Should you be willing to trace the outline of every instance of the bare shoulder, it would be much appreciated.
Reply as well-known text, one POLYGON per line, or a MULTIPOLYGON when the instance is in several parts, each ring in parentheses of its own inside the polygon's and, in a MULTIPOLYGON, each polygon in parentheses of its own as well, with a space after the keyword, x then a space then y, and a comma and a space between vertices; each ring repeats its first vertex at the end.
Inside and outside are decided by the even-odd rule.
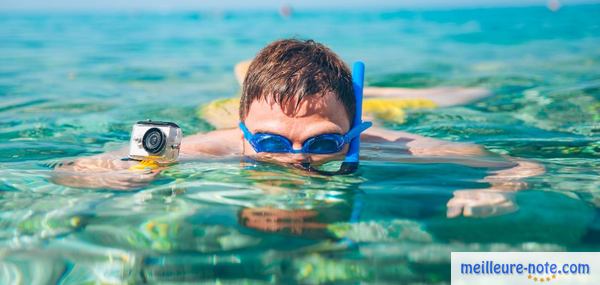
POLYGON ((379 127, 373 126, 365 131, 361 138, 367 141, 372 141, 383 140, 391 142, 402 140, 402 141, 423 140, 432 140, 429 138, 418 135, 406 132, 394 130, 391 130, 379 127))
POLYGON ((229 129, 217 130, 204 133, 195 134, 191 136, 184 137, 181 148, 181 153, 189 155, 199 155, 222 156, 235 155, 241 153, 241 141, 242 135, 239 129, 235 128, 229 129))
POLYGON ((418 156, 476 156, 483 155, 487 153, 483 147, 475 144, 447 141, 423 136, 406 132, 386 129, 377 127, 373 127, 366 131, 362 137, 367 141, 371 140, 372 141, 382 140, 390 142, 397 142, 406 143, 406 144, 412 154, 418 156))

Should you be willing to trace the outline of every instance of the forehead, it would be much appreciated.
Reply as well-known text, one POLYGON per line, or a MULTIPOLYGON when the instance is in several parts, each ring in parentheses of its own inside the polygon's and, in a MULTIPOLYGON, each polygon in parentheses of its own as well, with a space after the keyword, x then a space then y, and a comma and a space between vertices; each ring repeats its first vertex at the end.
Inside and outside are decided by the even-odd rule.
POLYGON ((288 100, 283 106, 269 99, 258 99, 251 103, 246 120, 247 124, 252 125, 258 130, 265 128, 286 128, 286 126, 292 125, 296 128, 308 127, 312 124, 331 124, 336 125, 343 131, 347 131, 350 125, 348 116, 343 105, 334 94, 328 92, 327 94, 304 97, 296 107, 296 100, 288 100))

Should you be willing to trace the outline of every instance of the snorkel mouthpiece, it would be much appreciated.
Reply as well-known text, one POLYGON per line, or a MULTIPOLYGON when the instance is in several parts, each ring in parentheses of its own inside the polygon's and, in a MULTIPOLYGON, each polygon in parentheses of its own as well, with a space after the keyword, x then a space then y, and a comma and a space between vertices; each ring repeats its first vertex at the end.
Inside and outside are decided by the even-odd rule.
MULTIPOLYGON (((301 166, 308 171, 330 176, 335 175, 342 175, 354 173, 358 168, 359 163, 360 141, 360 135, 358 135, 350 142, 348 151, 342 164, 338 171, 325 171, 319 170, 311 166, 310 163, 302 163, 301 166)), ((365 66, 363 62, 358 61, 353 64, 352 78, 354 93, 356 104, 356 108, 351 128, 354 128, 362 123, 362 110, 364 79, 364 74, 365 66)))

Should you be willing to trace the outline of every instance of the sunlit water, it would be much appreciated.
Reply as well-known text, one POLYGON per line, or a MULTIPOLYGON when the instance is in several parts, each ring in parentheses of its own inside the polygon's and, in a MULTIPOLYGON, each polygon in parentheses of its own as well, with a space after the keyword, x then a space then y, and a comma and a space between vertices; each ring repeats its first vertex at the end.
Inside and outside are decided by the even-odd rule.
POLYGON ((0 15, 0 284, 78 284, 219 282, 223 284, 300 283, 448 283, 450 251, 507 250, 600 251, 600 180, 600 23, 600 6, 568 6, 554 13, 544 7, 477 10, 402 12, 299 12, 286 20, 274 12, 256 13, 25 13, 0 15), (179 122, 185 134, 209 131, 211 126, 194 115, 197 105, 240 92, 231 71, 235 62, 252 57, 262 46, 275 39, 292 36, 312 38, 327 44, 349 62, 359 59, 366 61, 368 85, 410 87, 461 86, 489 88, 495 95, 467 106, 409 112, 406 123, 387 127, 447 140, 477 143, 496 153, 528 158, 544 165, 548 173, 526 180, 529 188, 514 194, 515 209, 507 214, 480 218, 446 218, 446 204, 457 190, 482 189, 490 186, 480 181, 491 169, 409 160, 401 146, 390 144, 363 144, 364 159, 358 174, 344 177, 319 177, 275 166, 241 164, 239 159, 193 161, 175 165, 147 187, 131 192, 69 188, 51 183, 52 168, 58 161, 100 153, 125 146, 133 122, 147 118, 179 122))

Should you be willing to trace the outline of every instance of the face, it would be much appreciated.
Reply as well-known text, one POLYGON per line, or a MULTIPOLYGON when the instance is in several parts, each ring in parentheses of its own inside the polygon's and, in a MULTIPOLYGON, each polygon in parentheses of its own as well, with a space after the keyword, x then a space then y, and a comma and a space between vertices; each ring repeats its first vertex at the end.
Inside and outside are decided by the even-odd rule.
MULTIPOLYGON (((350 125, 348 116, 343 105, 334 94, 329 93, 323 96, 311 96, 304 99, 298 107, 294 109, 293 102, 288 106, 281 106, 273 102, 262 100, 255 100, 250 106, 247 117, 244 121, 249 130, 253 133, 269 133, 281 135, 289 139, 293 144, 293 149, 300 149, 305 140, 318 135, 330 133, 344 134, 349 131, 350 125), (289 110, 296 110, 292 114, 289 110)), ((278 153, 256 153, 252 147, 242 136, 244 155, 249 155, 259 160, 285 164, 291 164, 296 165, 307 162, 315 165, 319 165, 329 161, 338 159, 344 156, 349 146, 345 145, 343 150, 334 154, 300 154, 278 153)))

